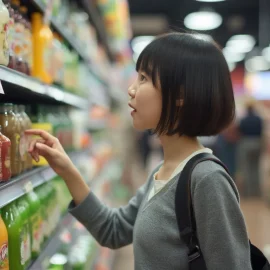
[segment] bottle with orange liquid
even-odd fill
[[[51,84],[53,80],[51,74],[51,57],[52,51],[53,33],[49,27],[48,22],[45,15],[44,21],[40,13],[33,13],[32,18],[33,43],[33,60],[32,75],[47,84]]]
[[[0,270],[9,270],[8,250],[8,235],[7,230],[5,224],[2,219],[1,214],[1,208],[0,211],[0,248]]]

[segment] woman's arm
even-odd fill
[[[192,196],[193,200],[198,237],[201,248],[208,270],[244,270],[251,270],[250,251],[246,226],[244,220],[239,204],[237,196],[236,189],[229,176],[222,168],[213,171],[207,174],[201,179],[194,179]]]
[[[118,208],[110,208],[105,205],[95,196],[93,192],[90,192],[83,202],[77,205],[73,200],[69,207],[70,213],[84,225],[93,236],[101,245],[114,249],[119,248],[132,243],[133,239],[133,228],[135,223],[139,208],[147,190],[148,182],[146,182],[137,192],[135,196],[129,201],[128,205]]]
[[[36,161],[38,161],[40,155],[44,157],[55,172],[63,178],[73,198],[73,200],[69,208],[70,213],[74,215],[79,221],[83,223],[100,244],[112,248],[118,248],[128,244],[132,243],[133,228],[141,202],[147,190],[147,183],[139,189],[136,195],[132,198],[127,206],[116,209],[111,209],[102,204],[86,184],[81,175],[65,152],[57,138],[42,130],[28,130],[25,134],[39,136],[40,138],[32,140],[29,147],[29,152]]]

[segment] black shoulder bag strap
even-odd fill
[[[189,270],[207,270],[205,262],[203,256],[201,252],[199,243],[196,232],[196,222],[195,220],[192,202],[190,184],[191,186],[191,174],[196,165],[202,162],[207,160],[211,160],[221,165],[228,172],[226,166],[218,159],[214,155],[206,153],[202,153],[195,156],[188,161],[180,175],[177,186],[176,190],[175,203],[175,208],[177,221],[181,238],[185,243],[188,248]]]
[[[192,172],[196,166],[201,162],[208,160],[213,161],[218,164],[222,166],[229,174],[228,170],[224,164],[217,158],[213,154],[203,153],[195,156],[187,163],[182,172],[180,176],[177,184],[175,200],[175,208],[177,221],[181,238],[184,242],[188,248],[189,270],[207,270],[203,255],[201,252],[199,242],[197,237],[196,228],[196,220],[195,220],[192,202],[190,184],[191,186],[191,176]],[[270,270],[270,265],[268,261],[264,255],[257,247],[253,245],[249,242],[250,244],[252,270]]]

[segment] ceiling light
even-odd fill
[[[204,2],[222,2],[226,0],[197,0],[195,1]]]
[[[201,12],[196,12],[188,14],[185,18],[184,21],[185,26],[190,29],[199,30],[209,30],[217,28],[222,24],[222,17],[218,13],[210,11],[199,11]]]
[[[265,58],[266,60],[270,62],[270,47],[266,47],[266,48],[262,50],[262,54]]]
[[[223,54],[227,62],[239,62],[244,60],[245,56],[245,54],[243,53],[239,53],[234,51],[229,48],[225,47],[223,50]]]
[[[245,66],[247,70],[247,71],[251,72],[262,71],[268,70],[270,67],[270,63],[267,62],[264,57],[260,56],[256,56],[252,58],[251,58],[245,62]]]
[[[140,54],[149,43],[154,40],[154,36],[138,36],[140,37],[135,37],[132,41],[131,43],[133,51],[137,54]]]
[[[235,52],[242,53],[246,53],[251,51],[254,47],[256,42],[254,38],[252,36],[248,35],[235,35],[230,38],[227,43],[226,46]]]

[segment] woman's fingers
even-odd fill
[[[45,140],[41,139],[33,139],[30,143],[28,148],[28,152],[32,152],[35,148],[35,146],[37,142],[41,143],[45,143]]]
[[[57,142],[57,138],[56,138],[47,132],[43,130],[35,129],[29,129],[31,130],[27,130],[26,129],[25,134],[30,135],[37,135],[41,137],[43,139],[49,144],[51,145]]]
[[[41,155],[45,157],[53,157],[55,154],[56,150],[50,147],[45,144],[37,142],[36,144],[36,148],[37,148],[40,154]]]

